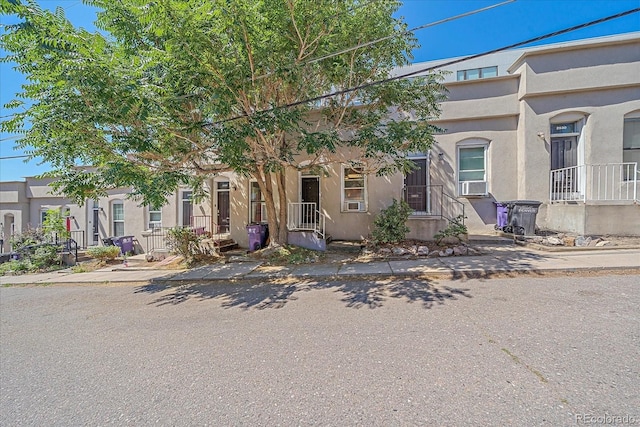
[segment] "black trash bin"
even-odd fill
[[[516,200],[514,201],[506,202],[508,213],[507,226],[510,231],[514,234],[529,236],[530,235],[535,235],[536,218],[539,207],[542,203],[538,201],[526,200]]]
[[[266,243],[268,236],[268,225],[260,223],[258,224],[251,224],[247,225],[246,229],[248,234],[249,242],[249,250],[254,251],[258,250],[264,247]]]

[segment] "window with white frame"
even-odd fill
[[[151,207],[149,207],[148,214],[148,229],[154,230],[155,229],[160,229],[162,226],[162,214],[161,209],[155,209]]]
[[[637,118],[628,118],[624,119],[623,142],[623,163],[636,163],[636,168],[631,165],[625,165],[625,180],[634,180],[633,173],[640,169],[640,117]],[[640,178],[640,176],[636,176],[635,179]]]
[[[342,171],[342,201],[343,211],[348,212],[359,212],[366,211],[366,176],[362,167],[348,166],[343,166]]]
[[[487,177],[487,152],[488,144],[485,142],[466,142],[458,145],[458,190],[460,196],[481,196],[488,194]]]
[[[112,203],[112,226],[113,236],[117,237],[124,236],[125,232],[124,227],[124,206],[123,201],[117,200]]]
[[[46,220],[48,213],[49,209],[47,208],[42,208],[40,212],[40,226],[42,227],[44,224]]]
[[[249,219],[250,223],[261,223],[267,222],[267,216],[266,205],[263,193],[261,191],[257,182],[252,180],[250,183],[250,212]]]

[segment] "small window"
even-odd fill
[[[342,189],[343,203],[343,211],[351,212],[354,211],[359,212],[366,211],[366,177],[362,167],[345,167],[343,169]]]
[[[114,201],[112,205],[112,216],[113,232],[113,236],[119,237],[120,236],[124,236],[124,206],[122,201]]]
[[[192,225],[193,215],[193,191],[181,191],[181,226],[188,227]]]
[[[497,66],[487,67],[479,68],[464,70],[457,71],[457,80],[459,81],[480,79],[494,77],[498,77],[498,70]]]
[[[162,226],[162,214],[161,209],[157,209],[149,208],[148,215],[149,215],[148,222],[148,229],[154,230],[155,229],[160,229]]]
[[[262,193],[257,182],[253,180],[250,184],[250,217],[249,219],[250,223],[256,223],[267,222],[266,205],[263,194]]]
[[[46,220],[46,218],[48,214],[48,209],[42,209],[40,212],[40,226],[42,227],[44,224]]]

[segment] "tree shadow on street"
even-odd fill
[[[298,299],[298,293],[325,290],[331,290],[339,295],[341,302],[348,308],[365,308],[374,309],[382,307],[388,300],[400,300],[409,303],[419,303],[426,309],[462,298],[472,298],[468,289],[439,285],[428,279],[413,278],[409,279],[386,278],[382,280],[369,280],[347,281],[334,280],[328,281],[298,280],[284,278],[263,283],[221,283],[207,284],[197,283],[174,286],[167,284],[151,284],[136,288],[135,293],[157,294],[156,298],[148,304],[156,306],[176,305],[189,301],[219,300],[223,308],[258,309],[281,308],[290,302]]]

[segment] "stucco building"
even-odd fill
[[[430,152],[410,154],[418,169],[406,176],[400,174],[384,177],[367,174],[349,164],[346,152],[343,163],[326,167],[321,175],[294,170],[287,174],[288,225],[292,242],[321,241],[329,234],[335,239],[359,240],[371,234],[375,215],[395,199],[406,199],[415,211],[409,222],[411,238],[430,239],[435,232],[445,227],[448,219],[464,213],[470,232],[490,232],[496,222],[496,203],[511,200],[534,200],[542,203],[537,216],[537,227],[583,234],[640,235],[640,200],[638,165],[640,161],[640,32],[622,35],[506,51],[442,67],[450,72],[445,79],[449,97],[442,105],[442,114],[435,123],[444,130]],[[107,198],[87,201],[81,208],[49,193],[48,181],[28,178],[24,181],[0,183],[0,213],[5,237],[29,225],[40,225],[43,211],[54,206],[69,211],[71,230],[84,245],[100,244],[102,238],[117,235],[135,235],[143,250],[149,250],[149,230],[186,225],[233,238],[240,246],[248,247],[246,224],[266,221],[266,211],[257,183],[229,172],[209,180],[210,199],[195,205],[187,188],[179,189],[160,210],[152,210],[126,198],[127,190],[112,191]],[[446,63],[446,60],[414,65],[397,71],[400,75]]]

